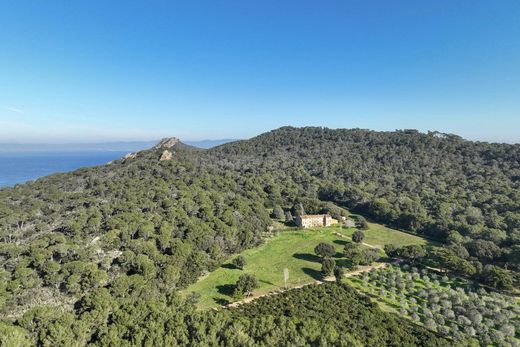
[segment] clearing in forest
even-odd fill
[[[345,241],[350,240],[355,228],[343,228],[339,226],[333,226],[300,230],[280,230],[262,245],[255,248],[246,250],[240,253],[246,260],[246,264],[243,270],[235,268],[231,263],[233,256],[220,267],[183,291],[184,295],[193,292],[200,294],[199,308],[204,309],[220,306],[233,302],[232,294],[234,286],[240,275],[245,273],[255,275],[259,283],[259,288],[254,291],[255,296],[264,294],[284,288],[284,268],[289,269],[288,287],[300,286],[321,279],[320,269],[321,265],[320,258],[314,254],[314,247],[321,242],[328,242],[335,246],[337,253],[335,257],[337,264],[341,266],[344,259],[342,253]],[[370,229],[365,231],[364,247],[381,247],[388,243],[392,243],[398,246],[414,244],[428,244],[425,239],[385,227],[378,224],[370,223]]]

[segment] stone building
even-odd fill
[[[297,226],[304,228],[316,227],[329,226],[338,223],[338,221],[334,219],[328,214],[319,214],[315,215],[308,215],[296,216],[295,221]]]

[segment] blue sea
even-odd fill
[[[0,153],[0,187],[14,186],[15,184],[22,183],[55,173],[71,171],[80,168],[105,164],[113,160],[123,157],[129,151],[98,151],[86,152],[81,152],[23,153]]]

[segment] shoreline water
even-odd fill
[[[74,151],[71,152],[0,152],[0,189],[10,187],[56,173],[67,172],[75,170],[84,167],[102,165],[114,160],[119,159],[129,152],[127,151]]]

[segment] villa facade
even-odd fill
[[[329,226],[338,223],[337,219],[333,219],[329,214],[317,214],[313,215],[308,215],[296,216],[295,221],[298,227],[306,228],[317,227]]]

